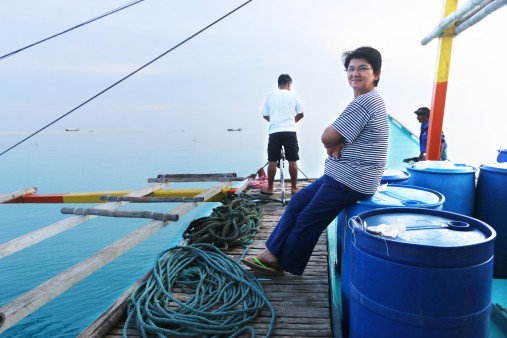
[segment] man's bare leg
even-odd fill
[[[298,174],[298,168],[297,161],[289,161],[289,172],[291,179],[291,185],[292,193],[296,193],[299,190],[297,182]]]
[[[269,162],[268,165],[268,170],[267,174],[268,178],[268,185],[267,189],[264,189],[265,192],[268,193],[272,194],[273,192],[274,179],[277,171],[276,162]]]

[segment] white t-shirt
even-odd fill
[[[300,102],[292,92],[286,89],[279,89],[269,94],[266,99],[262,112],[262,116],[269,116],[269,134],[280,132],[295,132],[297,128],[296,127],[295,116],[298,114],[303,113],[303,108]]]

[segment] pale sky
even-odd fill
[[[240,10],[51,127],[49,131],[75,127],[85,130],[169,130],[235,127],[268,128],[259,113],[266,94],[276,88],[276,79],[280,73],[289,73],[294,81],[294,89],[303,102],[306,115],[300,133],[302,139],[318,139],[322,130],[331,123],[352,98],[340,58],[341,52],[365,45],[376,47],[383,55],[383,67],[379,89],[385,98],[389,113],[415,132],[420,128],[412,112],[421,106],[430,106],[436,70],[437,39],[423,47],[419,41],[436,27],[441,18],[444,0],[361,0],[347,1],[325,0],[254,0]],[[147,0],[120,12],[0,61],[0,132],[26,131],[33,132],[77,106],[244,2],[216,0]],[[454,39],[444,125],[449,145],[450,157],[465,161],[471,151],[483,150],[492,154],[499,147],[507,147],[503,101],[507,70],[503,61],[507,52],[507,10],[505,6]],[[41,0],[37,1],[3,1],[0,5],[0,56],[124,5],[128,1],[87,1]]]

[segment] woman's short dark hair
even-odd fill
[[[278,85],[284,85],[290,83],[292,83],[292,78],[287,74],[281,74],[278,78]]]
[[[380,52],[374,48],[370,47],[360,47],[352,51],[347,51],[342,54],[342,60],[346,70],[347,69],[351,60],[353,59],[357,59],[361,58],[366,59],[373,69],[374,73],[378,73],[381,69],[382,63],[382,58]],[[379,82],[380,78],[374,81],[374,85],[377,86]]]

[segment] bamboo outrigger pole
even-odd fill
[[[76,216],[67,218],[40,229],[34,231],[4,243],[0,243],[0,259],[23,249],[51,237],[74,227],[96,217],[92,215],[87,216]],[[159,184],[128,194],[127,197],[139,197],[144,196],[161,189],[169,185],[169,183],[162,183],[164,184]],[[97,207],[106,210],[114,209],[128,202],[110,202]]]
[[[62,208],[61,211],[62,214],[88,215],[103,216],[109,217],[132,218],[147,218],[155,220],[170,221],[178,221],[179,217],[177,214],[164,213],[147,211],[141,211],[119,210],[107,210],[96,208]]]
[[[33,194],[37,192],[37,188],[36,187],[32,187],[32,188],[23,189],[6,195],[0,195],[0,203],[3,203],[11,201],[19,197],[21,197],[29,194]]]
[[[165,221],[154,220],[134,231],[99,251],[95,255],[88,258],[71,267],[49,280],[0,308],[0,334],[36,310],[61,294],[100,268],[134,247],[151,236],[156,232],[170,223]],[[221,183],[208,189],[195,197],[203,197],[205,201],[225,190],[232,183]],[[179,215],[184,215],[198,205],[195,203],[183,203],[171,211]]]

